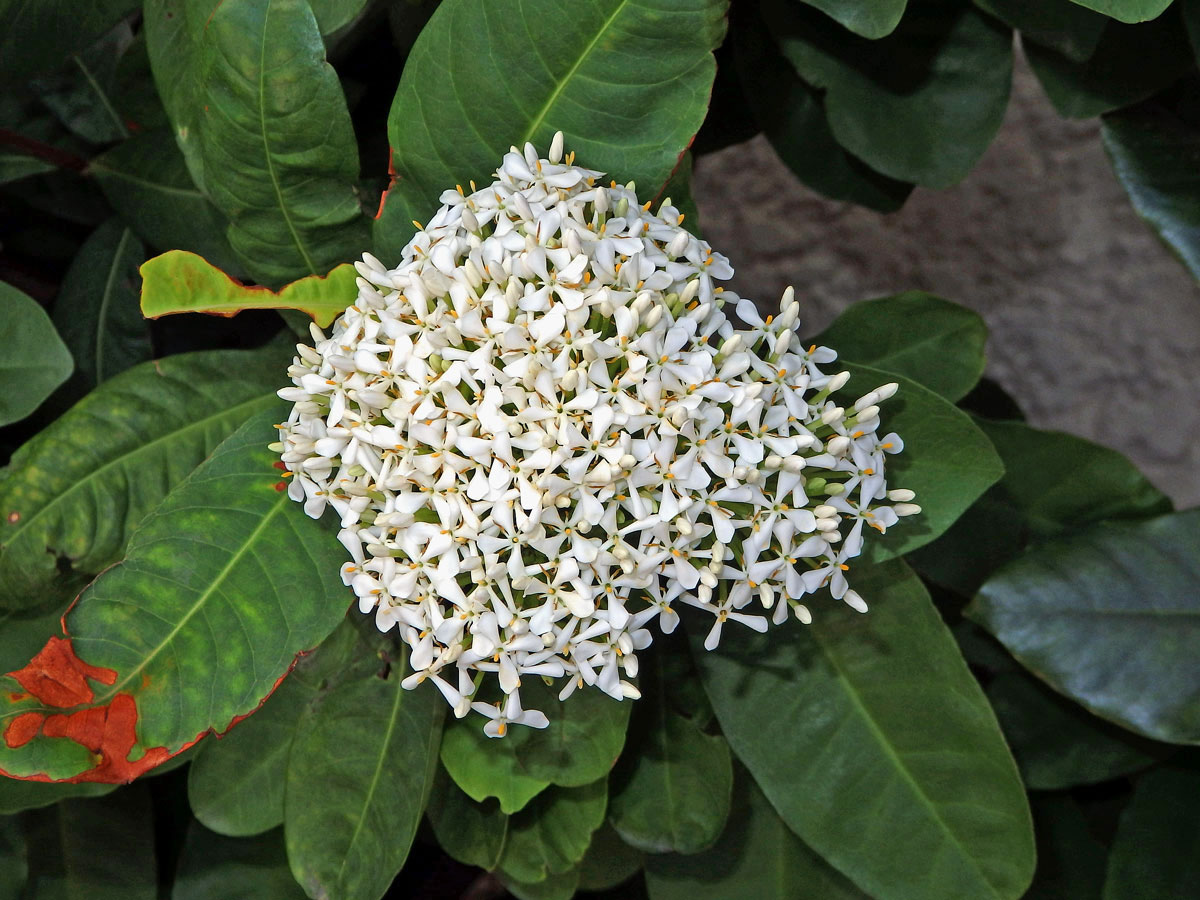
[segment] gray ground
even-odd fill
[[[1018,398],[1033,424],[1075,433],[1127,453],[1180,507],[1200,503],[1200,315],[1200,288],[1133,210],[1105,158],[1097,121],[1069,122],[1059,118],[1026,67],[1019,65],[1006,121],[991,149],[964,183],[945,191],[918,189],[900,212],[885,216],[821,198],[798,183],[761,137],[698,160],[695,187],[706,239],[738,269],[732,287],[774,307],[785,285],[793,283],[803,306],[804,332],[815,333],[852,301],[919,288],[975,308],[991,327],[988,372]]]

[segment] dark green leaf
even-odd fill
[[[649,0],[599,0],[586,4],[564,4],[555,0],[519,0],[501,5],[485,0],[445,0],[422,31],[407,60],[389,117],[388,134],[398,181],[388,194],[375,230],[376,251],[384,259],[397,258],[412,231],[411,219],[427,220],[442,191],[473,180],[485,185],[509,148],[530,141],[545,153],[556,130],[564,131],[566,148],[577,152],[577,164],[604,172],[621,182],[635,180],[645,201],[658,193],[704,120],[716,67],[711,52],[723,37],[726,0],[679,0],[665,5]]]
[[[814,609],[814,623],[805,629],[795,623],[764,636],[744,628],[726,628],[718,651],[703,651],[704,629],[689,629],[696,661],[725,736],[786,823],[811,847],[868,893],[883,900],[938,897],[1017,898],[1028,886],[1034,867],[1033,838],[1024,790],[990,707],[919,580],[898,560],[855,573],[852,582],[873,607],[862,616],[839,604]]]
[[[339,265],[327,274],[304,277],[283,287],[277,292],[261,286],[244,286],[197,255],[186,251],[175,250],[165,253],[146,262],[140,270],[144,283],[141,302],[142,313],[149,319],[167,315],[200,312],[229,317],[246,309],[298,309],[310,315],[320,325],[328,327],[357,297],[355,281],[358,276],[353,266],[348,264]]]
[[[55,306],[53,318],[59,332],[75,359],[77,380],[84,391],[151,357],[150,333],[139,307],[141,280],[137,270],[146,257],[145,248],[127,227],[114,218],[101,226],[84,243],[66,273]]]
[[[1095,51],[1084,62],[1075,62],[1052,50],[1031,43],[1024,47],[1032,68],[1059,114],[1068,118],[1089,118],[1142,100],[1177,79],[1194,64],[1190,47],[1177,15],[1169,14],[1151,23],[1133,26],[1109,22]]]
[[[295,882],[288,867],[282,831],[273,831],[251,839],[232,839],[215,834],[196,822],[189,827],[170,900],[304,900],[306,894]]]
[[[1118,179],[1129,195],[1135,209],[1185,265],[1194,277],[1200,281],[1200,111],[1195,108],[1195,80],[1190,82],[1185,102],[1193,105],[1191,110],[1180,109],[1155,101],[1105,116],[1101,123],[1104,142]]]
[[[157,872],[151,796],[146,784],[127,787],[105,798],[64,800],[54,807],[33,813],[30,818],[30,892],[33,897],[57,900],[155,900],[157,893]]]
[[[169,136],[170,124],[154,83],[149,60],[145,30],[140,28],[129,47],[118,61],[113,92],[113,102],[127,129],[135,134],[161,130]],[[172,149],[178,157],[178,147]]]
[[[321,35],[329,35],[345,27],[361,16],[368,4],[369,0],[310,0],[309,4],[315,16]]]
[[[744,89],[746,101],[779,157],[803,183],[831,199],[855,203],[883,212],[895,211],[901,207],[911,192],[912,185],[889,178],[875,171],[841,147],[829,127],[823,105],[816,90],[806,84],[774,46],[764,25],[758,19],[748,18],[733,31],[735,59]]]
[[[11,83],[24,82],[36,75],[54,68],[66,57],[87,47],[122,18],[138,8],[137,0],[96,0],[82,4],[73,0],[0,0],[0,19],[5,25],[0,31],[0,82]]]
[[[953,402],[965,396],[979,380],[984,369],[987,328],[979,315],[957,304],[920,291],[910,291],[898,295],[855,303],[812,341],[834,348],[842,358],[909,377]]]
[[[322,275],[337,265],[359,257],[366,246],[367,226],[354,188],[360,171],[354,133],[338,77],[325,60],[324,48],[313,13],[305,0],[226,0],[215,9],[202,30],[200,144],[204,165],[204,191],[230,220],[228,239],[254,279],[274,286],[311,274]]]
[[[1194,651],[1200,640],[1200,598],[1194,587],[1200,576],[1200,509],[1137,522],[1103,523],[1041,545],[1000,569],[983,585],[967,614],[1001,640],[1020,662],[1059,691],[1103,717],[1151,738],[1176,743],[1200,742],[1200,659]]]
[[[610,784],[609,821],[628,844],[651,853],[695,853],[712,844],[722,832],[729,813],[733,776],[729,746],[721,736],[706,734],[696,722],[673,711],[666,693],[673,688],[662,668],[661,652],[647,656],[634,730],[639,737],[627,755],[628,762]]]
[[[0,362],[0,426],[21,420],[32,413],[50,394],[70,376],[74,365],[70,352],[60,338],[44,309],[32,298],[5,282],[0,282],[0,306],[4,310],[7,350]]]
[[[1160,15],[1170,4],[1173,0],[1072,0],[1080,5],[1099,12],[1121,21],[1130,23],[1147,21]]]
[[[508,834],[499,867],[503,875],[521,882],[535,883],[566,872],[583,858],[593,834],[603,822],[607,797],[606,779],[601,779],[591,784],[574,788],[552,787],[542,793],[520,812],[510,817]]]
[[[1030,798],[1038,842],[1038,866],[1032,887],[1024,900],[1082,900],[1086,898],[1099,898],[1103,886],[1106,849],[1091,833],[1088,821],[1076,801],[1068,795],[1038,794]]]
[[[129,131],[114,102],[113,94],[118,61],[134,39],[128,23],[122,22],[85,50],[71,55],[63,68],[34,82],[36,93],[66,127],[82,138],[93,143],[107,143],[129,137]]]
[[[851,372],[850,382],[838,398],[847,403],[868,391],[893,381],[900,384],[898,392],[883,404],[881,432],[897,432],[905,443],[903,452],[887,457],[887,481],[889,488],[906,488],[915,491],[923,513],[900,521],[881,536],[872,532],[866,542],[866,560],[876,561],[908,553],[939,536],[1004,473],[1002,463],[985,435],[971,422],[970,417],[933,392],[902,376],[842,360],[838,365]]]
[[[120,144],[93,160],[88,169],[113,207],[145,243],[162,250],[180,249],[197,253],[222,270],[238,275],[241,268],[225,236],[226,220],[194,185],[183,157],[169,132],[160,131],[138,135]]]
[[[443,768],[438,767],[426,812],[440,847],[453,858],[465,864],[490,870],[498,865],[507,835],[509,816],[503,813],[494,799],[477,804],[455,785]]]
[[[338,574],[343,552],[336,539],[276,486],[275,454],[266,447],[283,404],[274,404],[245,423],[138,525],[124,561],[109,569],[85,590],[64,621],[72,650],[89,665],[112,672],[99,682],[86,706],[107,716],[101,753],[78,755],[87,744],[39,732],[23,747],[0,746],[0,768],[22,776],[44,771],[54,779],[127,780],[189,746],[208,730],[223,731],[258,707],[289,669],[297,654],[320,643],[342,619],[348,601]],[[48,712],[34,697],[16,695],[17,681],[9,680],[0,716]]]
[[[571,868],[560,874],[551,874],[539,881],[531,883],[519,881],[509,877],[502,877],[502,881],[512,895],[519,900],[570,900],[575,897],[579,882],[579,873],[577,868]]]
[[[853,32],[865,38],[874,39],[883,37],[894,31],[904,12],[908,0],[802,0],[806,3],[822,11]]]
[[[893,178],[941,189],[961,181],[982,155],[1000,126],[1008,100],[1012,67],[1012,35],[1006,28],[966,3],[950,0],[914,3],[892,35],[875,42],[851,35],[829,20],[789,0],[765,0],[764,15],[783,53],[804,80],[825,92],[825,108],[831,130],[841,145],[874,169]]]
[[[26,842],[18,819],[11,816],[0,817],[0,900],[17,900],[23,896],[28,871]]]
[[[1121,816],[1119,829],[1110,855],[1103,900],[1177,900],[1200,895],[1200,815],[1197,810],[1197,800],[1200,796],[1200,769],[1193,754],[1190,765],[1158,769],[1137,780],[1132,801]]]
[[[403,673],[395,668],[387,680],[373,675],[337,687],[301,724],[289,756],[285,801],[287,850],[293,874],[311,897],[333,897],[339,900],[375,900],[382,895],[404,863],[426,805],[435,772],[445,703],[430,684],[409,692],[401,687]]]
[[[0,602],[12,608],[37,604],[57,571],[56,556],[65,556],[79,572],[96,573],[120,558],[132,527],[248,416],[278,403],[273,391],[284,379],[289,352],[275,346],[257,351],[210,351],[176,356],[140,365],[104,383],[17,452],[0,483]]]
[[[485,735],[478,721],[473,719],[447,721],[440,753],[441,761],[454,782],[474,801],[483,802],[490,797],[498,798],[501,812],[508,814],[521,810],[550,784],[548,778],[537,778],[527,772],[519,759],[512,732],[504,739],[492,739]]]
[[[1084,8],[1071,0],[974,0],[975,4],[1020,32],[1023,43],[1029,41],[1058,52],[1075,62],[1082,62],[1089,58],[1096,49],[1109,19]]]
[[[799,839],[778,816],[760,790],[743,770],[739,770],[734,811],[727,828],[713,847],[694,855],[655,855],[646,858],[646,881],[651,900],[729,900],[733,898],[753,898],[757,900],[868,900],[867,896]]]
[[[593,833],[587,852],[577,867],[580,888],[590,891],[604,891],[612,889],[633,877],[643,866],[644,857],[641,852],[625,843],[611,826],[605,823]]]
[[[1081,707],[1057,694],[1026,673],[1015,671],[998,675],[987,685],[987,693],[1028,787],[1033,790],[1055,790],[1102,782],[1148,767],[1171,752],[1172,748],[1146,740],[1092,715]]]

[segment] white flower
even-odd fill
[[[546,727],[545,714],[521,706],[522,677],[563,678],[561,698],[582,687],[596,687],[618,700],[637,697],[638,651],[650,646],[652,621],[668,634],[677,626],[681,603],[714,616],[704,646],[715,648],[729,619],[760,631],[789,617],[811,622],[810,595],[823,588],[859,611],[867,605],[848,585],[848,561],[862,550],[864,523],[880,531],[918,510],[912,492],[887,488],[883,459],[904,446],[895,434],[877,437],[881,406],[897,389],[885,384],[844,408],[829,397],[848,377],[819,370],[837,357],[828,347],[804,347],[796,336],[799,308],[789,287],[775,316],[762,319],[753,304],[714,284],[733,274],[726,259],[680,227],[682,216],[667,200],[654,215],[638,203],[633,186],[601,185],[601,174],[563,162],[558,137],[548,160],[529,147],[507,153],[493,183],[469,194],[447,190],[441,207],[391,270],[368,253],[359,265],[359,295],[326,336],[313,327],[314,347],[300,346],[281,397],[295,404],[277,445],[292,479],[290,492],[314,518],[331,506],[341,519],[340,539],[352,557],[341,576],[382,630],[396,629],[410,651],[409,689],[430,678],[459,716],[472,709],[488,718],[486,734],[502,737],[510,724]],[[492,674],[504,698],[496,705],[477,700],[478,673]],[[739,329],[722,311],[732,302],[746,328]]]

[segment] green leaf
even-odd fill
[[[1008,99],[1012,68],[1012,35],[1000,24],[960,0],[933,0],[912,5],[893,34],[875,42],[849,34],[827,19],[787,0],[766,0],[763,7],[766,20],[785,57],[805,81],[825,92],[825,108],[831,130],[841,145],[874,169],[893,178],[937,188],[948,187],[962,180],[983,154],[1001,124]]]
[[[841,147],[829,127],[824,108],[816,90],[805,83],[775,47],[765,26],[757,18],[746,18],[733,32],[734,58],[742,83],[746,101],[779,157],[805,185],[834,200],[856,203],[883,212],[891,212],[900,208],[911,192],[912,185],[889,178],[875,171]]]
[[[674,711],[666,695],[671,686],[659,653],[651,653],[643,669],[642,694],[633,732],[639,736],[627,755],[628,761],[610,783],[609,820],[624,842],[650,853],[695,853],[711,845],[723,831],[729,812],[733,779],[732,760],[728,744],[721,736],[706,734],[697,722]]]
[[[401,687],[403,673],[394,669],[386,680],[374,675],[336,687],[322,704],[301,723],[289,757],[285,799],[287,851],[293,874],[311,897],[335,897],[341,900],[375,900],[382,895],[403,865],[425,808],[437,764],[437,751],[446,704],[430,684],[411,692]]]
[[[155,900],[157,893],[157,872],[152,797],[147,785],[141,784],[126,787],[105,798],[64,800],[54,807],[33,813],[29,818],[30,884],[32,897],[68,900]]]
[[[970,598],[989,575],[1031,543],[1105,519],[1138,519],[1167,512],[1172,508],[1169,500],[1122,454],[1072,435],[1033,428],[1020,422],[998,422],[976,418],[976,423],[993,443],[1005,466],[1005,476],[937,541],[919,550],[910,560],[923,575]]]
[[[87,169],[123,220],[146,243],[161,250],[180,249],[196,253],[223,270],[236,274],[242,269],[225,236],[226,220],[195,186],[182,155],[169,133],[158,131],[138,135],[117,145],[92,161]]]
[[[246,418],[277,403],[274,391],[283,380],[290,353],[277,346],[256,351],[210,351],[180,355],[137,366],[107,381],[16,452],[0,484],[0,605],[24,608],[38,603],[57,574],[57,556],[65,557],[77,571],[95,573],[121,558],[130,531],[164,496]]]
[[[513,896],[520,900],[570,900],[575,897],[579,882],[579,873],[577,868],[571,868],[560,874],[547,875],[543,880],[531,883],[519,881],[510,877],[501,876],[501,881]]]
[[[128,23],[122,22],[80,53],[72,54],[65,65],[50,75],[37,79],[33,86],[39,97],[67,128],[80,137],[90,142],[103,144],[127,138],[129,131],[114,102],[113,95],[118,61],[132,43],[133,35]]]
[[[0,897],[4,900],[16,900],[23,897],[28,871],[27,848],[25,838],[18,819],[10,816],[0,817]]]
[[[62,59],[87,47],[122,18],[138,8],[137,0],[97,0],[82,4],[72,0],[0,0],[0,21],[5,22],[0,34],[0,82],[8,84],[24,82],[38,74],[54,68]]]
[[[987,338],[987,329],[980,315],[957,304],[920,291],[910,291],[898,295],[855,303],[839,316],[825,331],[813,338],[813,342],[832,347],[843,358],[909,377],[954,403],[976,386],[986,363],[984,348]]]
[[[30,415],[58,387],[70,376],[74,365],[70,352],[58,335],[48,315],[36,301],[13,286],[0,281],[0,302],[5,314],[5,332],[8,348],[0,362],[0,427],[20,420]]]
[[[998,570],[982,587],[966,614],[992,632],[1020,662],[1057,690],[1099,715],[1147,737],[1174,743],[1200,743],[1200,667],[1194,649],[1200,639],[1200,603],[1194,587],[1200,575],[1200,510],[1192,510],[1138,522],[1104,523],[1043,544]]]
[[[1080,5],[1104,14],[1123,22],[1132,23],[1148,21],[1157,17],[1171,4],[1172,0],[1071,0]]]
[[[851,31],[865,38],[874,39],[884,37],[894,31],[905,11],[907,0],[802,0],[807,4],[820,10]]]
[[[284,822],[284,796],[289,752],[295,731],[305,713],[321,701],[333,686],[377,672],[379,664],[374,648],[362,638],[353,621],[345,620],[315,651],[301,655],[291,673],[253,716],[217,740],[206,742],[188,772],[188,799],[195,816],[209,829],[228,836],[255,835],[266,831]]]
[[[592,835],[604,821],[607,792],[606,779],[600,779],[591,784],[574,788],[552,787],[539,795],[524,809],[510,817],[508,833],[499,868],[506,877],[522,882],[535,883],[566,872],[582,859],[590,843]]]
[[[54,309],[54,323],[76,362],[76,375],[82,388],[88,391],[101,382],[151,357],[150,333],[139,309],[140,278],[137,267],[146,259],[145,248],[129,229],[115,218],[101,226],[84,242],[65,275]]]
[[[485,185],[509,148],[530,141],[544,154],[556,130],[564,131],[566,148],[577,152],[577,163],[623,182],[636,180],[643,200],[651,200],[667,180],[704,119],[715,72],[712,51],[724,37],[726,0],[596,0],[592,3],[564,5],[556,0],[521,0],[499,5],[489,0],[445,0],[422,31],[407,60],[389,116],[388,135],[398,181],[388,193],[375,229],[376,253],[385,259],[396,258],[412,232],[411,219],[428,220],[442,191],[472,181]]]
[[[1070,0],[973,0],[978,6],[1020,32],[1022,43],[1029,41],[1058,52],[1075,62],[1082,62],[1089,58],[1096,49],[1109,19],[1086,9]]]
[[[55,780],[126,781],[192,745],[208,730],[223,731],[258,707],[288,671],[297,654],[320,643],[342,619],[348,602],[338,574],[343,551],[328,531],[275,486],[274,453],[266,448],[283,405],[276,403],[244,424],[162,502],[135,530],[124,561],[108,570],[86,589],[65,619],[68,650],[93,668],[89,676],[99,684],[82,703],[107,723],[99,737],[81,724],[82,736],[50,736],[39,730],[26,745],[0,747],[0,769],[24,777],[43,771]],[[16,715],[53,713],[54,698],[25,683],[32,697],[12,693],[21,687],[11,675],[0,717],[11,722]],[[100,745],[78,768],[88,742]]]
[[[1099,898],[1103,886],[1106,849],[1091,832],[1090,825],[1078,803],[1071,796],[1056,794],[1036,794],[1030,797],[1038,843],[1038,867],[1031,887],[1024,900],[1078,900],[1082,898]]]
[[[498,866],[507,835],[509,816],[503,813],[495,801],[475,802],[456,786],[443,767],[438,766],[426,812],[439,846],[454,859],[465,864],[490,870]]]
[[[1200,795],[1200,769],[1193,754],[1190,765],[1158,769],[1137,780],[1132,801],[1121,816],[1119,828],[1110,854],[1103,900],[1171,900],[1196,896],[1200,889],[1200,855],[1196,851],[1200,838],[1200,817],[1197,813],[1197,799]]]
[[[625,843],[611,826],[605,822],[593,833],[587,852],[577,867],[580,888],[589,891],[607,891],[625,882],[636,875],[643,868],[644,854]]]
[[[805,629],[795,623],[764,636],[745,628],[726,628],[718,651],[703,651],[704,629],[689,629],[696,663],[727,740],[787,824],[810,846],[871,896],[884,900],[937,897],[1016,898],[1027,888],[1034,868],[1033,838],[1024,790],[993,714],[923,586],[901,561],[895,561],[855,573],[853,584],[873,606],[862,616],[839,604],[814,609],[814,623]]]
[[[733,815],[716,845],[703,852],[688,856],[671,854],[646,857],[646,883],[651,900],[726,900],[743,897],[758,900],[868,900],[867,896],[799,839],[781,820],[752,779],[739,767]]]
[[[359,172],[357,145],[338,76],[325,60],[324,49],[313,13],[305,0],[226,0],[215,9],[204,27],[201,42],[200,148],[204,163],[204,191],[230,220],[228,239],[254,279],[267,284],[282,284],[306,275],[320,274],[361,255],[367,240],[367,227],[355,190]]]
[[[232,839],[215,834],[198,823],[192,823],[188,830],[170,900],[304,900],[306,894],[295,882],[288,867],[282,830],[272,831],[252,839]]]
[[[369,0],[308,0],[322,35],[329,35],[340,30],[353,22],[361,16],[368,5]]]
[[[1195,112],[1157,101],[1151,102],[1105,116],[1102,121],[1102,136],[1117,177],[1128,194],[1136,211],[1180,259],[1196,279],[1200,281],[1200,172],[1195,164],[1200,151],[1200,119]],[[1194,83],[1188,82],[1194,99]]]
[[[285,286],[277,292],[261,286],[245,286],[191,252],[174,250],[148,260],[140,269],[143,280],[141,310],[148,319],[186,312],[232,316],[245,309],[298,309],[308,314],[322,327],[330,324],[357,298],[356,271],[350,264],[341,264],[325,275],[308,276]]]
[[[904,442],[904,451],[887,457],[887,481],[889,488],[906,488],[915,491],[923,513],[900,521],[881,536],[872,532],[865,543],[866,560],[877,561],[907,553],[942,535],[1003,473],[1003,465],[987,438],[971,421],[970,417],[933,392],[903,376],[841,360],[839,366],[852,374],[847,387],[838,395],[840,403],[851,403],[860,395],[892,381],[900,385],[898,392],[883,404],[881,432],[897,432]]]
[[[442,764],[457,786],[472,799],[481,803],[491,796],[497,798],[501,812],[509,814],[520,810],[551,784],[548,779],[534,777],[524,769],[512,738],[521,732],[512,731],[503,740],[486,737],[477,721],[455,719],[447,722],[440,751]]]
[[[1145,740],[1092,715],[1081,707],[1055,693],[1022,670],[997,675],[988,685],[986,690],[1027,786],[1032,790],[1057,790],[1102,782],[1146,768],[1169,754],[1173,748]]]
[[[1133,26],[1109,22],[1096,49],[1084,62],[1074,61],[1052,50],[1033,44],[1025,46],[1026,55],[1033,70],[1059,114],[1068,118],[1088,118],[1120,108],[1144,99],[1177,79],[1195,64],[1186,35],[1176,14],[1169,14],[1151,23]]]

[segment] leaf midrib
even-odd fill
[[[95,375],[97,383],[103,382],[103,355],[106,332],[104,325],[115,286],[116,276],[121,266],[123,258],[131,233],[130,228],[124,227],[107,274],[98,312],[96,327],[96,339],[94,363]]]
[[[116,126],[119,135],[123,138],[128,138],[130,134],[128,129],[116,111],[108,97],[82,59],[76,54],[71,58],[83,74],[89,85],[98,98],[103,108]]]

